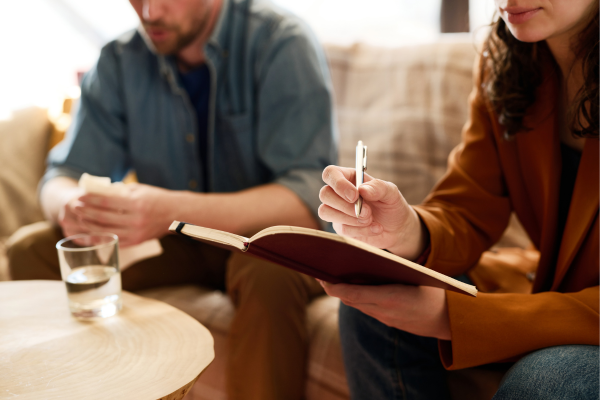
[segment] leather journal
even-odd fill
[[[168,230],[214,245],[234,251],[240,251],[281,265],[330,283],[343,283],[367,285],[400,284],[432,286],[474,296],[477,296],[477,288],[385,251],[351,238],[331,233],[306,228],[287,226],[277,226],[266,228],[249,238],[218,230],[202,227],[179,221],[174,221]]]

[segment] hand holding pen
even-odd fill
[[[320,193],[320,199],[323,204],[319,208],[319,217],[325,221],[332,222],[335,230],[338,234],[354,238],[379,248],[386,249],[393,253],[408,259],[415,259],[423,252],[426,242],[426,230],[421,226],[421,222],[416,212],[407,202],[393,183],[373,178],[365,173],[366,165],[366,148],[360,140],[356,149],[356,163],[355,168],[347,168],[336,166],[328,166],[323,172],[323,179],[327,186],[323,187]]]
[[[359,140],[356,149],[355,161],[356,181],[356,188],[358,189],[364,182],[364,173],[367,168],[367,146],[364,146],[362,141]],[[359,218],[361,213],[363,200],[359,193],[358,199],[355,204],[355,213],[357,218]]]

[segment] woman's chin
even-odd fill
[[[549,37],[548,32],[545,32],[545,30],[531,28],[523,26],[514,26],[508,25],[510,31],[515,38],[520,41],[529,43],[533,43],[545,40]]]

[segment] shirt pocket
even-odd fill
[[[250,131],[252,126],[252,122],[249,113],[244,113],[240,114],[222,115],[217,115],[216,120],[216,132],[237,132]]]
[[[218,186],[214,188],[218,191],[238,191],[256,185],[260,183],[260,176],[257,159],[256,143],[251,114],[243,113],[244,114],[217,115],[215,126],[215,181]]]

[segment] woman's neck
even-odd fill
[[[570,122],[567,117],[568,111],[584,82],[581,59],[577,58],[572,45],[572,41],[573,35],[562,35],[562,36],[551,38],[546,40],[547,45],[555,60],[560,70],[561,74],[560,84],[561,88],[560,92],[562,97],[559,102],[559,111],[558,122],[559,134],[561,142],[577,150],[582,151],[585,144],[585,138],[573,137]]]
[[[565,34],[560,36],[547,39],[546,42],[561,72],[561,80],[567,96],[567,101],[570,103],[583,83],[582,61],[576,57],[575,51],[572,46],[574,34],[568,35]]]

